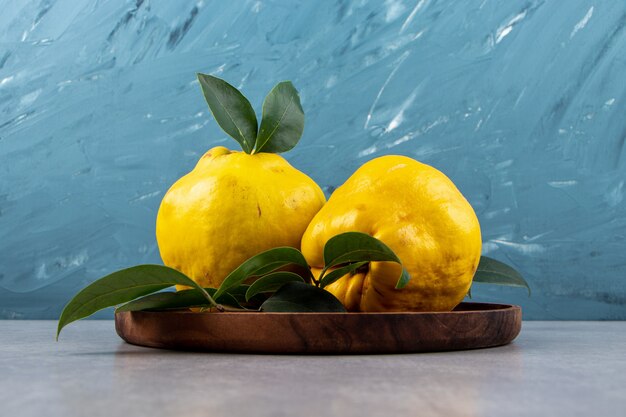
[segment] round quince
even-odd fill
[[[335,190],[324,207],[316,214],[302,237],[301,249],[316,276],[324,266],[323,247],[329,239],[341,233],[352,231],[366,233],[382,241],[397,254],[411,278],[405,288],[397,289],[396,284],[402,268],[399,264],[388,262],[371,262],[368,267],[344,276],[325,288],[339,299],[349,311],[448,311],[454,308],[468,292],[481,255],[481,236],[479,222],[472,207],[452,182],[443,173],[432,167],[407,157],[390,155],[377,158],[364,164],[341,186]]]
[[[250,102],[235,87],[214,76],[198,73],[198,80],[206,101],[219,126],[240,144],[243,151],[232,151],[222,146],[215,147],[204,154],[192,171],[178,180],[164,196],[157,215],[156,236],[161,258],[166,265],[182,272],[204,287],[219,287],[225,278],[243,262],[251,257],[269,249],[282,246],[299,247],[302,236],[309,222],[325,202],[325,196],[319,186],[309,177],[293,167],[277,153],[288,151],[297,144],[304,130],[304,115],[297,90],[289,81],[278,83],[265,98],[260,126]]]
[[[157,215],[156,232],[158,245],[163,263],[184,273],[205,287],[218,287],[226,276],[245,260],[263,251],[280,246],[299,247],[301,238],[309,222],[325,202],[324,193],[313,180],[293,167],[280,155],[269,153],[249,154],[231,151],[224,147],[215,147],[204,154],[192,171],[178,180],[164,196]]]

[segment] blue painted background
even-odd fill
[[[262,98],[278,80],[291,79],[300,91],[308,122],[300,146],[285,155],[290,162],[313,177],[327,192],[344,181],[361,163],[385,153],[405,154],[444,170],[458,185],[480,215],[486,254],[505,261],[522,271],[534,289],[531,299],[521,290],[476,286],[475,299],[522,303],[526,318],[559,319],[626,319],[626,208],[624,199],[626,120],[626,3],[622,1],[497,1],[409,0],[296,2],[291,0],[257,1],[150,1],[0,0],[0,318],[56,318],[67,299],[85,284],[113,270],[135,264],[160,261],[154,237],[154,222],[159,202],[169,185],[192,168],[204,151],[217,144],[236,146],[213,122],[194,78],[197,71],[215,73],[241,88],[259,111]]]

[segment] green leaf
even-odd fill
[[[403,288],[407,285],[411,278],[407,270],[403,268],[402,271],[401,275],[396,284],[395,288],[397,289],[401,289]]]
[[[227,293],[231,295],[240,303],[245,301],[245,295],[247,291],[247,289],[251,286],[243,284],[238,286],[230,288]]]
[[[247,309],[258,310],[260,306],[269,296],[265,293],[261,293],[256,295],[248,300],[246,300],[246,293],[250,285],[242,285],[235,287],[228,290],[228,294],[232,295],[236,300],[242,307]]]
[[[290,81],[285,81],[277,84],[266,97],[263,104],[262,118],[258,136],[256,142],[256,148],[255,152],[281,153],[291,149],[297,144],[301,137],[304,129],[304,113],[302,109],[298,92]]]
[[[260,310],[266,312],[346,312],[344,307],[332,294],[327,291],[309,284],[298,282],[291,282],[284,285],[272,296],[262,304]]]
[[[528,284],[518,271],[503,263],[494,259],[488,257],[482,256],[479,263],[477,270],[473,278],[473,282],[484,283],[508,286],[520,287],[527,288],[529,296],[532,294]]]
[[[133,311],[156,310],[178,309],[196,307],[211,307],[211,305],[201,293],[196,290],[193,289],[189,290],[183,290],[175,292],[161,292],[147,295],[129,302],[117,308],[115,312]],[[237,308],[243,308],[232,295],[225,293],[215,301],[222,304]],[[212,288],[204,288],[211,295],[215,294],[216,289]]]
[[[141,296],[156,292],[174,285],[183,285],[196,288],[210,304],[213,300],[206,291],[195,282],[181,272],[165,266],[157,265],[140,265],[118,271],[99,279],[95,281],[79,292],[70,300],[63,310],[59,320],[56,338],[58,337],[63,327],[72,322],[89,316],[102,309],[128,302]]]
[[[250,103],[238,89],[219,78],[206,74],[198,73],[197,76],[205,98],[214,117],[221,128],[238,142],[246,153],[251,153],[256,141],[258,125],[256,115]]]
[[[349,264],[332,271],[326,274],[320,281],[320,287],[323,288],[333,283],[342,277],[347,274],[352,273],[364,265],[368,264],[368,260],[363,262],[358,262]]]
[[[277,262],[273,262],[269,263],[263,267],[259,268],[256,272],[255,270],[255,276],[260,276],[273,272],[282,267],[286,265],[284,263],[283,261],[279,261]]]
[[[388,261],[402,264],[401,261],[391,249],[381,241],[367,234],[358,232],[347,232],[335,236],[328,240],[324,248],[324,261],[325,265],[321,275],[323,277],[326,271],[330,268],[337,265],[348,263],[378,261]],[[408,282],[410,277],[407,271],[403,269],[395,288],[403,288]]]
[[[281,271],[268,274],[256,280],[248,289],[245,295],[246,301],[249,301],[251,298],[260,293],[273,292],[279,289],[280,287],[288,282],[304,282],[303,277],[291,272]]]
[[[248,259],[228,275],[224,280],[214,296],[218,297],[232,288],[241,285],[247,279],[252,276],[258,275],[259,270],[264,271],[268,270],[268,265],[273,264],[277,268],[289,264],[295,264],[308,267],[306,260],[300,251],[291,247],[277,247],[258,254]]]
[[[389,247],[379,240],[367,234],[358,232],[347,232],[335,236],[328,240],[324,248],[324,261],[326,269],[341,264],[350,262],[373,261],[389,261],[401,263],[400,259],[395,254]]]

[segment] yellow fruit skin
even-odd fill
[[[399,290],[394,288],[401,271],[399,264],[387,262],[371,262],[369,271],[351,276],[347,275],[325,288],[338,298],[349,311],[450,311],[466,296],[479,261],[481,252],[481,236],[479,222],[471,206],[450,180],[438,170],[407,157],[390,155],[377,158],[364,164],[340,187],[332,194],[327,203],[314,217],[304,234],[301,246],[304,255],[317,276],[323,264],[323,248],[326,242],[335,235],[350,231],[363,232],[380,239],[396,253],[411,276],[408,286]]]
[[[162,260],[167,265],[183,272],[203,286],[218,287],[226,276],[247,259],[265,250],[280,246],[289,246],[299,248],[301,237],[309,222],[325,202],[324,194],[317,184],[309,177],[294,168],[278,154],[262,153],[250,155],[242,152],[233,152],[224,147],[215,147],[204,154],[192,171],[178,180],[164,196],[158,212],[156,224],[156,236]]]

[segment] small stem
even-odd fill
[[[322,280],[328,269],[328,268],[326,265],[322,270],[317,280],[315,281],[319,283]]]
[[[245,309],[233,307],[226,306],[222,305],[220,305],[218,306],[222,309],[217,311],[226,312],[238,312],[245,311]]]
[[[222,306],[216,302],[213,298],[203,287],[199,286],[199,288],[206,299],[208,300],[211,307],[215,308],[219,311],[224,311]]]
[[[243,309],[232,307],[226,306],[219,304],[215,306],[204,307],[200,309],[200,312],[205,312],[213,308],[219,312],[234,312],[245,311],[245,309]]]
[[[311,273],[311,278],[316,287],[320,287],[320,284],[323,277],[327,270],[327,269],[328,268],[324,267],[321,272],[318,278],[314,278],[316,277]]]

